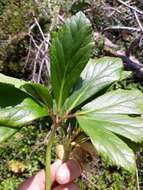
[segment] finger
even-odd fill
[[[36,175],[32,177],[27,180],[20,186],[18,190],[34,190],[32,189],[37,190],[45,190],[45,172],[44,170],[40,170]],[[58,160],[53,164],[51,166],[51,177],[52,183],[54,182],[56,177],[56,173],[58,169],[62,163],[62,161]]]
[[[62,185],[55,188],[52,190],[81,190],[77,187],[78,186],[72,183],[69,184],[63,185]]]
[[[45,171],[44,170],[40,170],[35,176],[33,180],[33,184],[35,185],[36,183],[38,187],[40,187],[40,190],[42,189],[43,190],[44,190],[45,186]],[[58,170],[62,163],[62,161],[61,160],[57,160],[56,162],[51,165],[51,178],[52,184],[54,182],[56,178],[56,174]]]
[[[28,179],[23,183],[21,185],[18,189],[19,190],[34,190],[32,189],[37,190],[44,190],[45,188],[45,175],[44,170],[39,171],[35,176],[34,176]]]
[[[62,164],[62,161],[61,160],[57,160],[56,162],[51,165],[51,176],[52,184],[56,179],[56,174],[59,168]]]
[[[81,174],[81,170],[80,166],[77,161],[73,160],[69,160],[68,162],[67,160],[67,163],[62,164],[57,171],[56,176],[56,181],[60,184],[66,184],[72,181],[76,178],[80,176]]]

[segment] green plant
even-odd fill
[[[82,148],[85,142],[91,141],[97,151],[107,163],[124,168],[134,173],[136,172],[136,165],[134,153],[128,144],[132,142],[139,142],[143,141],[143,120],[141,117],[143,110],[143,94],[138,90],[117,90],[107,91],[108,87],[114,82],[120,80],[123,74],[123,65],[121,59],[110,57],[105,57],[98,59],[89,59],[91,55],[94,44],[92,29],[90,22],[83,13],[79,12],[74,16],[67,20],[63,26],[58,32],[54,33],[50,49],[51,71],[51,86],[46,87],[40,84],[36,84],[13,78],[0,74],[0,140],[1,142],[21,129],[21,127],[28,124],[34,120],[41,119],[50,131],[47,142],[46,161],[46,190],[51,190],[50,172],[51,154],[51,148],[57,131],[62,134],[63,148],[64,149],[62,157],[63,161],[67,160],[77,148],[76,144]]]
[[[2,14],[5,7],[9,2],[9,0],[1,0],[0,3],[0,16]]]

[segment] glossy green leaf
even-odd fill
[[[96,113],[100,113],[107,114],[105,113],[118,114],[142,114],[143,110],[143,94],[138,90],[114,90],[116,91],[111,91],[99,97],[87,104],[83,107],[84,111],[82,112],[87,113],[92,113],[92,114]]]
[[[133,153],[126,143],[121,140],[117,135],[122,136],[135,142],[143,142],[143,119],[140,117],[136,117],[137,115],[141,115],[143,111],[143,94],[138,90],[115,90],[117,91],[112,91],[105,94],[97,98],[84,106],[82,111],[77,112],[77,118],[81,128],[88,134],[92,141],[96,149],[103,157],[106,161],[112,164],[123,167],[130,171],[135,171],[136,166]]]
[[[7,127],[0,126],[0,143],[4,141],[16,133],[19,129]]]
[[[131,172],[135,172],[136,168],[135,157],[133,151],[118,137],[110,131],[104,128],[96,126],[96,121],[95,123],[87,117],[82,116],[78,116],[77,118],[80,125],[80,126],[84,131],[90,138],[94,146],[98,153],[102,156],[105,161],[109,164],[120,166]]]
[[[102,57],[104,58],[96,59],[91,59],[83,71],[81,75],[81,76],[83,83],[81,84],[81,88],[75,91],[66,101],[63,108],[66,112],[70,112],[71,110],[85,101],[107,86],[120,79],[121,75],[122,75],[123,65],[121,59],[112,57]]]
[[[119,135],[129,139],[135,142],[143,142],[143,118],[139,117],[131,117],[127,115],[109,114],[98,113],[94,113],[94,115],[90,114],[86,114],[84,115],[84,119],[89,120],[92,125],[99,128],[108,130]]]
[[[63,26],[54,36],[52,42],[50,51],[51,65],[51,73],[52,85],[55,98],[58,105],[59,110],[63,104],[65,100],[69,95],[73,86],[76,82],[89,59],[94,43],[92,32],[92,28],[90,22],[82,12],[79,12],[74,16],[67,20]]]
[[[41,105],[37,102],[31,97],[30,96],[11,85],[1,83],[0,86],[0,126],[15,127],[19,126],[24,125],[34,120],[48,115],[48,111],[47,108]]]
[[[17,88],[19,88],[26,83],[28,83],[26,81],[19,79],[18,79],[11,77],[5,75],[0,73],[0,83],[4,83],[13,85]]]
[[[38,101],[45,104],[49,107],[53,106],[52,105],[52,98],[50,93],[48,87],[44,87],[44,86],[40,84],[28,83],[24,85],[21,88],[25,90],[25,92],[32,96],[34,98]]]
[[[25,80],[18,79],[11,77],[1,74],[0,75],[0,83],[9,84],[10,84],[23,91],[27,93],[33,97],[35,99],[40,102],[45,104],[49,107],[53,106],[52,105],[52,98],[49,91],[47,87],[45,87],[42,85],[24,81]]]

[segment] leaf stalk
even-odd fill
[[[54,139],[55,134],[57,127],[57,125],[53,124],[51,128],[52,128],[52,129],[47,142],[46,155],[46,165],[45,163],[46,167],[46,175],[45,173],[46,179],[46,190],[51,190],[52,183],[51,182],[51,152],[52,146]]]

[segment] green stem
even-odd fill
[[[136,176],[137,186],[137,190],[140,190],[139,179],[137,166],[136,168]]]
[[[51,151],[53,142],[56,129],[56,128],[53,124],[52,129],[47,142],[46,157],[46,190],[51,190],[52,183],[51,182]]]

